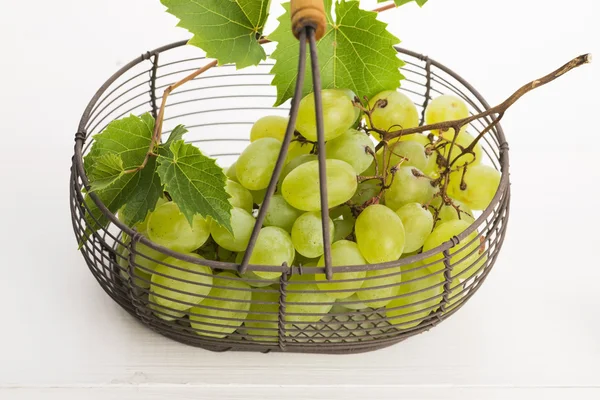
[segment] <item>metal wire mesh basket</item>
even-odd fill
[[[501,184],[493,200],[468,229],[450,241],[430,251],[382,264],[336,267],[334,278],[349,289],[307,290],[303,285],[312,283],[314,278],[303,265],[249,266],[245,274],[238,274],[241,264],[194,259],[158,246],[123,224],[103,204],[97,204],[111,222],[92,235],[80,249],[92,273],[105,291],[128,312],[155,331],[180,342],[216,351],[234,350],[336,353],[354,353],[383,348],[429,329],[454,313],[478,290],[496,261],[506,232],[510,201],[508,147],[500,125],[495,125],[481,141],[485,162],[502,172]],[[247,144],[249,127],[259,118],[266,115],[287,115],[288,107],[271,108],[276,96],[269,71],[273,64],[269,60],[256,67],[239,71],[232,64],[213,68],[171,95],[164,124],[165,135],[177,124],[185,124],[189,130],[187,139],[224,166],[232,164]],[[205,59],[183,41],[145,53],[119,70],[97,92],[84,112],[77,134],[70,180],[70,203],[73,226],[77,239],[81,240],[90,222],[84,197],[87,180],[83,166],[83,157],[89,150],[95,134],[100,132],[112,121],[132,113],[138,115],[150,111],[156,118],[157,104],[164,89],[205,64]],[[400,90],[412,99],[420,111],[424,111],[430,99],[440,94],[454,94],[466,101],[473,115],[489,109],[489,105],[477,91],[458,75],[436,61],[408,50],[397,48],[406,64],[402,69],[405,79]],[[166,255],[206,266],[181,280],[190,291],[179,291],[185,299],[158,303],[155,298],[165,296],[151,289],[148,274],[142,274],[150,258],[148,254],[160,255],[156,261],[177,270],[178,266],[165,262]],[[400,288],[386,307],[373,308],[355,296],[346,297],[344,293],[394,287]],[[492,124],[492,116],[474,120],[468,128],[475,135]],[[234,298],[219,297],[219,289],[230,288],[232,281],[238,293]],[[211,276],[212,284],[203,283],[194,277]],[[412,279],[393,279],[399,275],[417,277]],[[325,272],[323,268],[313,268],[310,273]],[[269,271],[276,279],[263,279]],[[462,262],[459,274],[452,269]]]

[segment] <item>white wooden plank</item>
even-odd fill
[[[167,387],[157,386],[115,387],[45,388],[26,388],[0,389],[0,398],[8,400],[79,400],[84,398],[88,400],[162,400],[166,398],[181,400],[245,400],[251,398],[266,400],[304,400],[329,399],[362,400],[366,399],[389,400],[406,399],[435,400],[441,399],[448,400],[503,400],[507,399],[518,400],[542,399],[547,400],[563,400],[567,398],[582,400],[597,400],[600,395],[600,388],[565,388],[561,387],[547,388],[527,387],[523,388],[505,387],[406,387],[400,386],[370,387],[348,386],[344,387],[318,386],[252,386],[234,387],[226,385],[223,386],[179,387],[175,386]]]

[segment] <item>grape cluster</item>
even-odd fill
[[[285,326],[289,329],[310,329],[326,320],[331,310],[384,309],[390,323],[404,330],[417,325],[439,306],[447,279],[441,253],[407,266],[359,271],[336,270],[347,266],[384,263],[433,249],[463,232],[475,219],[474,211],[483,210],[491,203],[500,182],[500,172],[482,163],[482,148],[464,128],[458,134],[452,130],[408,135],[385,141],[380,133],[419,126],[418,110],[407,96],[395,91],[382,92],[363,106],[350,90],[329,89],[322,91],[329,219],[333,280],[310,270],[325,265],[321,215],[319,170],[314,98],[311,93],[301,101],[295,133],[275,194],[272,198],[249,261],[253,265],[303,265],[303,274],[290,276],[288,284]],[[198,335],[223,338],[239,330],[255,340],[274,341],[278,334],[279,290],[280,272],[252,270],[242,275],[231,272],[217,272],[206,266],[171,258],[138,243],[134,258],[130,257],[128,245],[118,249],[124,279],[133,269],[135,285],[149,290],[149,304],[159,318],[170,322],[188,316],[191,326]],[[230,231],[215,222],[197,215],[191,225],[173,202],[161,198],[154,211],[134,228],[155,243],[196,258],[240,263],[244,255],[279,154],[288,120],[278,116],[267,116],[256,121],[250,133],[250,143],[236,162],[225,171],[232,210]],[[485,249],[476,230],[449,251],[452,277],[450,307],[459,297],[451,294],[461,292],[461,285],[486,262]],[[425,119],[428,124],[465,118],[469,115],[467,105],[458,97],[445,95],[432,100],[426,110]]]

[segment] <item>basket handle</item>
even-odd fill
[[[292,29],[294,36],[299,39],[300,33],[308,27],[315,29],[316,39],[317,40],[321,39],[325,33],[326,29],[326,17],[323,0],[291,0],[290,5]]]

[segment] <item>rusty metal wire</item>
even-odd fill
[[[398,288],[397,293],[386,298],[392,302],[383,308],[372,308],[355,294],[365,288],[322,291],[314,285],[314,275],[332,271],[321,267],[247,265],[249,256],[240,263],[200,260],[158,246],[122,223],[101,203],[96,203],[110,222],[105,228],[91,215],[83,194],[88,183],[83,167],[83,158],[93,141],[93,135],[102,131],[109,122],[129,114],[155,113],[163,90],[206,62],[203,57],[191,56],[186,42],[178,42],[143,54],[113,75],[96,93],[83,114],[75,139],[75,150],[70,178],[70,203],[74,232],[79,243],[88,228],[99,228],[81,247],[81,252],[91,272],[105,292],[132,315],[158,333],[181,342],[215,351],[235,350],[322,353],[356,353],[386,347],[429,329],[455,313],[481,286],[496,261],[505,236],[509,212],[510,196],[508,146],[499,124],[481,141],[486,162],[502,172],[500,187],[491,204],[466,231],[434,250],[382,264],[335,267],[334,282],[360,286],[360,282],[378,280],[369,289]],[[271,114],[286,115],[290,108],[271,108],[276,97],[269,73],[271,60],[256,67],[239,71],[228,65],[212,69],[170,96],[164,128],[166,135],[176,124],[184,123],[190,131],[186,139],[199,146],[205,154],[216,157],[223,165],[231,164],[248,143],[248,130],[257,118]],[[454,94],[465,100],[474,115],[490,107],[475,89],[453,71],[425,56],[398,47],[398,51],[406,63],[401,72],[407,77],[400,90],[412,98],[422,113],[431,98],[444,93]],[[210,267],[210,273],[200,270],[189,271],[185,280],[155,270],[155,265],[163,265],[174,271],[186,271],[165,261],[165,255]],[[173,279],[187,285],[187,290],[176,290],[152,281],[152,274]],[[336,280],[335,273],[382,270],[378,275]],[[468,129],[476,135],[490,125],[492,117],[472,121]],[[241,295],[228,298],[219,297],[218,289],[236,290]],[[279,272],[279,277],[273,280],[261,279],[255,272]],[[159,261],[146,254],[162,254]],[[337,297],[322,298],[323,293]]]

